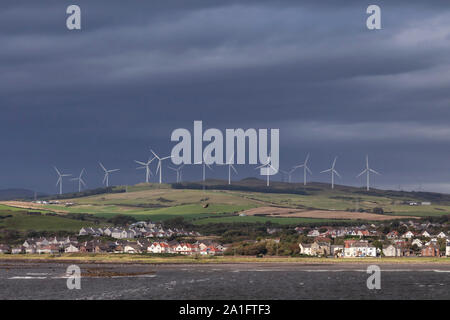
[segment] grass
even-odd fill
[[[311,223],[337,221],[329,218],[324,219],[293,217],[273,217],[253,216],[240,217],[236,213],[252,208],[264,206],[275,206],[297,208],[327,210],[342,210],[362,208],[369,211],[376,207],[383,207],[386,215],[434,216],[446,215],[450,214],[450,205],[433,204],[429,206],[411,206],[401,204],[409,199],[397,197],[391,197],[389,192],[376,191],[372,194],[357,193],[354,189],[338,187],[333,191],[323,186],[318,185],[306,186],[307,195],[288,193],[270,193],[247,191],[221,190],[172,189],[168,184],[141,184],[134,186],[129,186],[127,193],[118,193],[102,194],[79,198],[64,200],[76,204],[69,207],[54,205],[42,206],[42,210],[64,213],[85,213],[100,217],[108,218],[120,214],[129,215],[139,220],[146,220],[161,221],[175,217],[180,216],[197,224],[245,222],[264,222],[268,221],[281,224],[290,224]],[[0,205],[0,209],[7,209],[5,205]],[[206,208],[202,208],[205,203],[210,205]],[[24,210],[15,208],[10,210]]]
[[[201,225],[211,223],[264,223],[268,221],[273,223],[284,224],[298,224],[321,223],[326,223],[335,221],[344,222],[350,222],[350,220],[340,220],[326,219],[304,218],[289,218],[279,217],[281,218],[273,217],[251,216],[231,216],[227,217],[211,217],[197,220],[193,221],[194,224]]]
[[[4,217],[10,215],[12,216],[0,220],[0,226],[10,230],[25,231],[31,230],[38,231],[63,231],[78,232],[82,226],[93,226],[95,224],[84,221],[70,219],[59,216],[41,215],[29,215],[24,212],[18,211],[0,211],[0,216]]]
[[[344,264],[348,263],[359,264],[381,264],[385,263],[390,264],[450,264],[450,258],[418,257],[392,258],[342,258],[338,259],[326,258],[302,257],[268,257],[260,258],[245,256],[211,256],[203,257],[185,256],[163,257],[157,257],[150,255],[138,254],[65,254],[56,256],[54,255],[43,254],[41,255],[0,255],[0,260],[23,260],[53,262],[57,261],[62,262],[76,261],[86,263],[138,263],[161,264],[210,264],[233,263],[299,263],[310,264],[314,263],[335,264]]]

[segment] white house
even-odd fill
[[[408,239],[410,239],[414,237],[414,233],[410,231],[408,231],[401,237]]]
[[[383,254],[387,257],[397,257],[402,256],[402,251],[400,247],[396,246],[392,245],[386,246],[388,247],[383,247]]]
[[[430,235],[426,230],[424,231],[420,234],[424,237],[428,237],[428,238],[432,236]]]
[[[64,253],[75,253],[79,252],[79,248],[75,246],[72,244],[70,244],[70,245],[66,247],[64,251],[66,252]]]
[[[300,243],[299,245],[300,251],[300,253],[306,255],[310,255],[312,254],[311,249],[311,244],[304,244]]]
[[[417,247],[421,248],[423,245],[422,241],[419,239],[414,239],[411,244],[412,245],[417,245]]]
[[[344,257],[375,257],[377,256],[377,252],[376,247],[364,241],[355,241],[357,242],[350,243],[347,247],[347,244],[344,249]]]
[[[447,236],[444,232],[440,232],[437,236],[437,238],[445,238],[446,240]]]
[[[124,249],[124,253],[130,253],[134,254],[136,253],[140,253],[140,249],[139,246],[135,245],[132,245],[128,244],[130,245],[125,245]]]
[[[24,248],[21,246],[17,247],[13,247],[11,250],[11,253],[14,254],[19,254],[24,253]]]

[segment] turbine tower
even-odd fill
[[[306,185],[307,179],[307,174],[308,172],[311,176],[313,174],[307,165],[309,158],[309,153],[308,153],[306,158],[303,164],[301,164],[295,167],[296,168],[303,168],[303,184]]]
[[[83,168],[80,174],[77,178],[69,179],[72,181],[78,181],[78,192],[81,192],[82,185],[86,187],[86,184],[82,178],[83,175],[85,171],[85,169]]]
[[[156,172],[157,174],[159,170],[159,182],[161,185],[162,181],[162,161],[173,157],[171,156],[169,156],[161,158],[152,150],[151,151],[156,158],[158,159],[158,163]]]
[[[156,157],[155,157],[152,159],[148,158],[150,159],[146,162],[143,162],[135,160],[133,161],[138,164],[142,166],[135,169],[145,169],[146,171],[145,183],[149,183],[150,175],[152,175],[152,173],[149,167],[151,163]]]
[[[331,188],[334,189],[334,174],[336,174],[340,179],[341,177],[337,171],[335,170],[335,166],[337,158],[338,157],[335,157],[331,168],[320,172],[321,173],[331,172]]]
[[[182,180],[182,169],[184,166],[184,164],[178,167],[179,168],[174,168],[170,166],[168,166],[168,168],[176,172],[176,179],[177,183],[181,182]]]
[[[267,169],[267,170],[272,169],[276,171],[277,171],[271,164],[271,155],[268,156],[266,163],[254,169],[268,168]],[[271,175],[267,174],[267,186],[270,186],[270,176]]]
[[[99,164],[104,171],[105,173],[103,181],[103,185],[104,184],[107,186],[105,187],[109,187],[109,174],[113,172],[120,171],[120,169],[116,169],[108,170],[105,168],[101,162],[99,162]]]
[[[234,157],[234,152],[227,163],[223,164],[220,165],[227,165],[228,167],[228,185],[231,185],[231,170],[232,170],[236,173],[234,174],[239,174],[233,165],[232,160]]]
[[[290,171],[287,171],[279,169],[280,172],[284,174],[284,175],[288,177],[288,183],[292,183],[291,182],[292,175],[293,173],[296,169],[294,166]],[[283,181],[284,183],[284,179],[283,177]]]
[[[368,192],[370,189],[370,174],[371,172],[376,174],[379,175],[381,174],[374,170],[369,167],[369,158],[367,154],[366,156],[366,168],[356,177],[359,177],[365,173],[366,173],[366,188]]]
[[[202,165],[202,181],[205,182],[206,178],[206,167],[212,171],[213,171],[212,167],[208,164],[207,164],[203,161],[194,163],[196,165]]]
[[[67,177],[72,175],[70,174],[61,174],[59,170],[55,167],[54,168],[58,175],[58,179],[56,185],[57,187],[59,183],[59,190],[60,188],[59,192],[60,196],[62,193],[62,189],[63,177]]]

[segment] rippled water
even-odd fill
[[[450,299],[450,266],[440,266],[413,265],[395,266],[381,265],[381,290],[367,290],[366,281],[369,276],[364,265],[348,265],[248,264],[211,265],[79,265],[82,270],[95,269],[126,273],[141,273],[137,276],[97,277],[81,278],[81,290],[69,290],[66,285],[65,272],[68,264],[29,263],[4,263],[0,263],[0,299],[181,299],[306,299]]]

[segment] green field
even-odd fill
[[[34,231],[65,231],[78,232],[81,227],[86,226],[94,226],[93,222],[90,222],[75,220],[59,216],[41,215],[29,215],[22,211],[17,210],[15,211],[10,211],[2,210],[0,213],[0,226],[10,230],[25,231],[33,230]],[[6,217],[10,215],[12,217]]]
[[[128,187],[128,192],[107,193],[64,200],[61,202],[73,202],[73,206],[55,205],[43,205],[29,211],[55,212],[61,215],[69,213],[81,213],[107,219],[120,214],[132,216],[138,220],[162,221],[175,217],[181,217],[198,225],[213,223],[232,223],[239,222],[252,223],[269,221],[273,223],[285,224],[329,223],[337,220],[329,218],[299,217],[238,216],[241,211],[253,208],[271,206],[309,210],[343,211],[363,209],[369,212],[376,207],[382,207],[386,215],[411,216],[420,217],[450,215],[450,196],[446,195],[426,193],[415,193],[375,190],[368,193],[364,189],[341,186],[337,186],[335,190],[330,190],[328,185],[314,183],[305,187],[298,184],[274,183],[274,187],[266,188],[264,181],[247,179],[236,183],[237,190],[225,190],[226,183],[219,181],[208,181],[208,188],[205,192],[197,185],[190,185],[183,189],[179,187],[173,188],[166,184],[143,184]],[[24,209],[10,207],[0,204],[0,212],[13,212],[13,217],[0,220],[0,227],[22,230],[77,230],[82,226],[90,226],[84,221],[74,220],[61,217],[45,216],[32,216],[21,213]],[[432,201],[432,206],[408,206],[409,201]],[[117,187],[116,191],[125,190],[125,187]],[[224,187],[224,189],[211,190],[215,188]],[[354,220],[359,219],[356,212]],[[351,220],[339,220],[342,222]]]
[[[323,223],[327,223],[336,221],[338,220],[329,219],[303,218],[286,218],[272,217],[250,216],[230,216],[228,217],[213,217],[201,219],[193,221],[193,223],[198,225],[212,223],[264,223],[268,221],[279,224],[288,224],[286,225],[295,224],[300,224]],[[341,222],[349,222],[352,220],[339,220]]]

